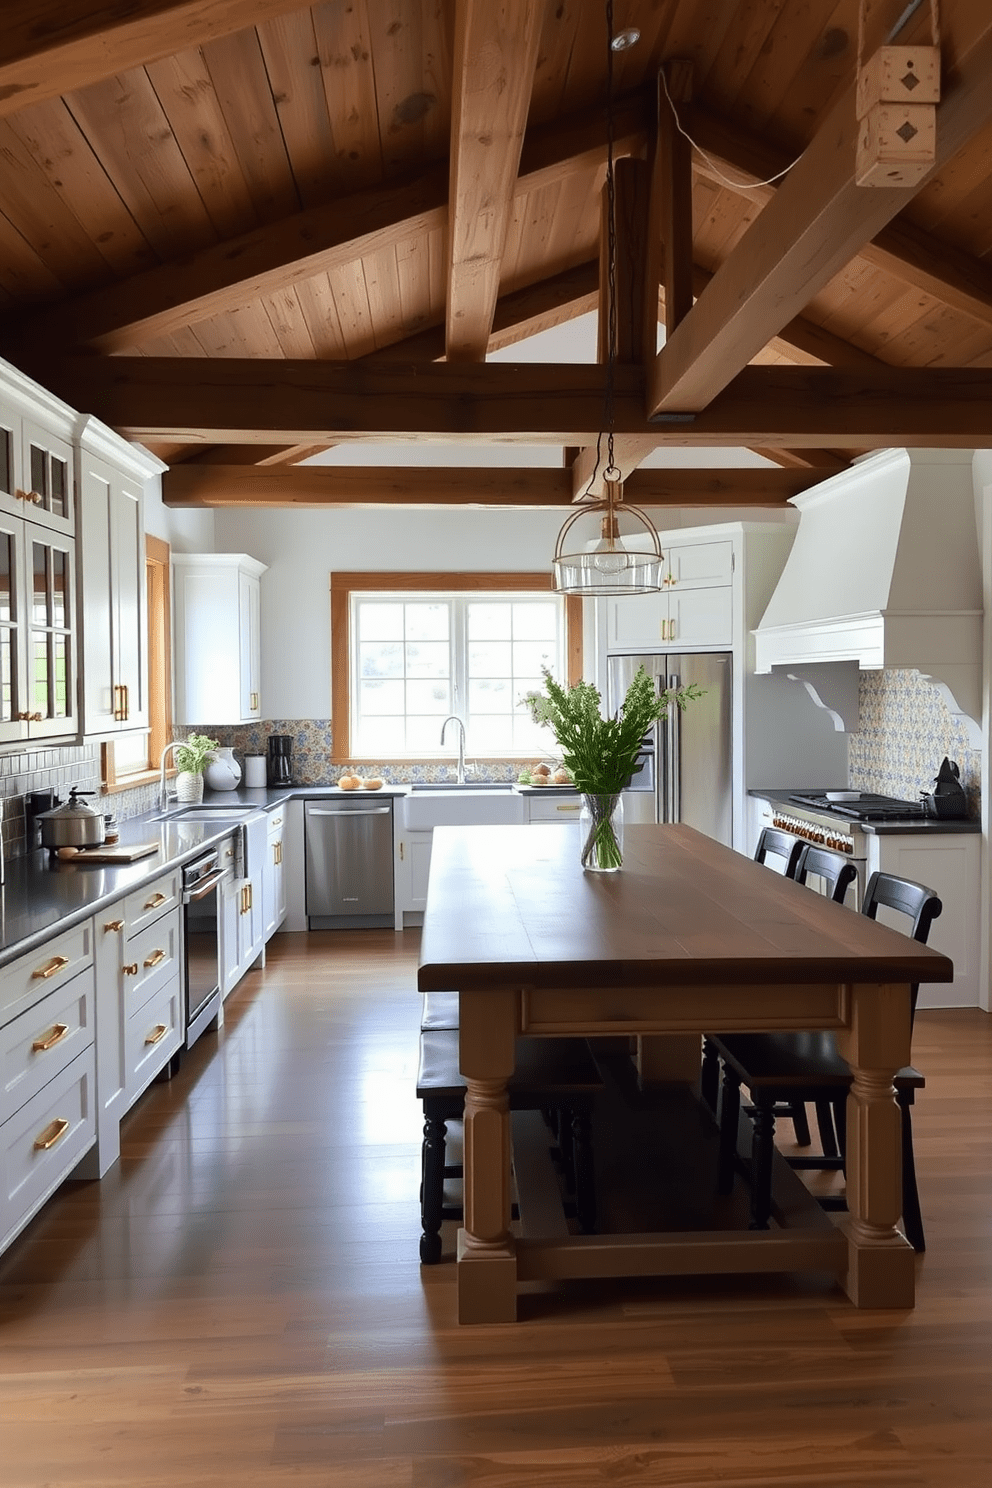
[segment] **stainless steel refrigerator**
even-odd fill
[[[643,759],[624,796],[624,818],[627,823],[683,822],[724,843],[732,846],[732,661],[730,653],[612,655],[608,658],[608,706],[611,714],[617,711],[639,666],[643,665],[659,691],[696,683],[705,695],[680,712],[674,704],[645,738]]]

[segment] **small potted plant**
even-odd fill
[[[592,871],[615,871],[622,866],[622,792],[629,782],[641,749],[645,733],[674,703],[681,709],[703,694],[696,684],[659,693],[642,665],[637,672],[614,719],[602,717],[600,692],[590,683],[581,682],[570,688],[562,687],[545,668],[545,691],[528,693],[524,699],[535,721],[553,729],[564,765],[584,799],[580,824],[581,866]]]
[[[213,757],[213,752],[218,746],[218,742],[206,735],[193,733],[175,747],[176,781],[176,796],[178,801],[184,803],[196,803],[202,800],[204,783],[203,772],[206,765]]]

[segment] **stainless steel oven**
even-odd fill
[[[209,849],[183,868],[184,967],[186,1010],[186,1047],[190,1048],[209,1023],[218,1016],[221,1006],[220,896],[222,885],[233,876],[233,864],[223,864],[223,844]]]

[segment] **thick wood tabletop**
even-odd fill
[[[581,869],[575,830],[556,825],[445,827],[435,829],[418,980],[421,991],[506,986],[686,985],[815,982],[947,982],[954,978],[951,959],[783,877],[685,826],[634,826],[625,831],[623,869],[616,874],[590,874]]]

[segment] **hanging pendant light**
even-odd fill
[[[606,180],[607,212],[607,344],[604,421],[607,443],[607,461],[603,473],[606,495],[601,501],[583,498],[560,530],[552,566],[553,586],[556,591],[599,598],[661,591],[663,556],[657,531],[644,512],[623,502],[622,474],[614,461],[614,379],[617,340],[616,241],[613,99],[613,53],[634,43],[624,34],[613,36],[613,0],[607,0],[607,157]],[[588,486],[594,485],[600,466],[601,435],[597,445],[597,461]]]

